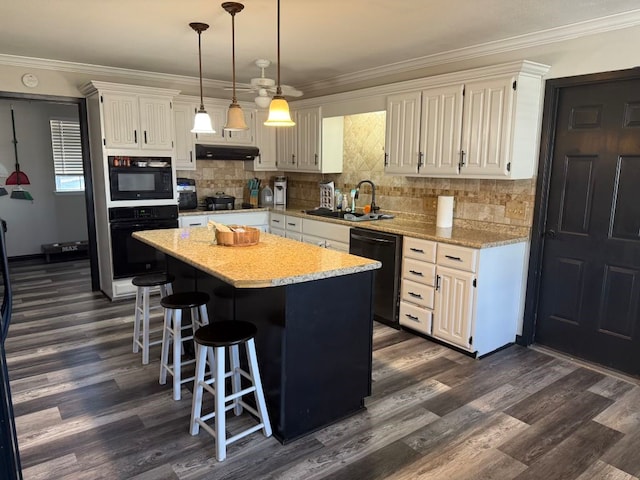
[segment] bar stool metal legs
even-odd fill
[[[137,287],[136,295],[133,340],[133,352],[138,353],[142,348],[142,363],[145,365],[149,363],[149,347],[160,344],[161,340],[150,341],[150,334],[155,332],[150,332],[150,312],[161,308],[160,304],[153,307],[150,303],[150,290],[155,287],[159,287],[161,298],[166,296],[172,294],[172,284],[174,276],[163,273],[138,276],[132,279],[132,284]]]
[[[194,376],[182,378],[182,366],[195,363],[195,359],[185,361],[181,358],[183,343],[193,339],[193,332],[209,323],[207,310],[208,294],[201,292],[184,292],[167,296],[160,301],[165,310],[159,383],[166,384],[167,374],[173,375],[173,400],[181,400],[181,385],[194,380]],[[183,310],[191,310],[191,323],[187,325],[182,325]],[[172,346],[172,363],[169,362],[169,352]]]
[[[198,435],[200,426],[215,438],[217,461],[223,461],[226,457],[227,445],[261,429],[268,438],[272,433],[258,366],[254,339],[257,328],[249,322],[233,321],[219,321],[199,329],[194,336],[197,345],[196,372],[192,405],[191,434]],[[258,423],[230,437],[226,437],[226,411],[233,410],[236,416],[242,414],[244,408],[258,418]],[[202,403],[205,390],[214,396],[214,412],[202,416]],[[205,380],[204,376],[208,353],[213,350],[214,354],[213,377]],[[249,372],[240,368],[239,343],[245,343]],[[256,409],[242,400],[243,396],[254,393]],[[227,377],[231,380],[232,392],[228,395],[224,392]],[[230,370],[226,371],[225,349],[229,348]],[[242,388],[242,378],[248,380],[249,386]],[[205,423],[212,418],[214,419],[214,428]]]

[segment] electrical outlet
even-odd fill
[[[526,202],[516,201],[510,201],[506,203],[505,210],[505,216],[508,218],[520,220],[526,220],[527,208],[528,206]]]

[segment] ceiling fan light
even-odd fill
[[[249,128],[245,120],[244,114],[239,104],[234,101],[229,107],[227,114],[227,120],[226,124],[223,128],[228,131],[241,131],[248,130]]]
[[[260,96],[255,97],[254,101],[257,106],[263,109],[265,109],[269,108],[271,102],[271,98],[268,96],[264,96],[258,95]]]
[[[295,122],[291,119],[289,107],[288,103],[285,98],[279,95],[275,95],[271,101],[269,108],[269,113],[267,121],[263,122],[265,126],[281,127],[294,126]]]
[[[216,133],[212,126],[211,118],[205,110],[202,107],[196,114],[194,120],[194,125],[191,131],[193,133],[207,133],[211,134]]]

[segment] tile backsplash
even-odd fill
[[[536,179],[518,180],[493,180],[421,178],[384,174],[385,111],[344,116],[344,157],[343,174],[331,174],[285,173],[288,180],[288,204],[310,209],[319,205],[319,182],[334,180],[336,188],[349,192],[362,179],[372,180],[376,186],[376,203],[383,212],[414,217],[418,221],[435,222],[437,195],[451,195],[455,197],[454,225],[480,229],[488,229],[521,235],[529,233],[532,223]],[[254,172],[246,168],[243,161],[198,161],[197,171],[179,171],[178,175],[196,179],[199,199],[219,191],[235,196],[238,203],[245,195],[247,180],[255,176],[272,185],[276,172]],[[363,185],[357,205],[362,206],[370,202],[369,185]]]

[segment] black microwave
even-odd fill
[[[111,201],[124,200],[137,200],[170,199],[174,198],[174,184],[170,157],[146,157],[108,156],[109,170],[110,192]]]

